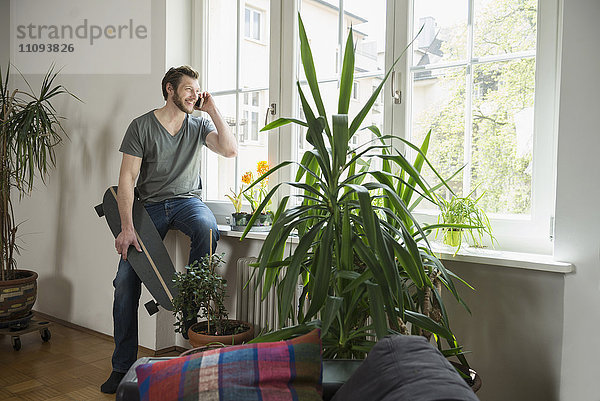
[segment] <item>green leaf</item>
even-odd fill
[[[302,126],[307,127],[308,127],[308,123],[297,119],[287,118],[279,118],[265,126],[259,131],[262,132],[274,129],[291,123],[295,123]]]
[[[342,165],[346,164],[346,155],[348,148],[348,115],[344,114],[336,114],[332,116],[333,132],[333,147],[334,149],[333,154],[334,162],[333,171],[338,171]]]
[[[417,153],[417,155],[413,164],[415,169],[417,173],[421,174],[423,163],[428,150],[431,133],[431,128],[427,133],[424,139],[420,148],[421,152]],[[403,200],[406,205],[410,204],[413,193],[411,189],[415,184],[415,179],[411,176],[408,180],[408,185],[402,195]]]
[[[383,296],[380,285],[368,283],[367,288],[369,299],[369,306],[376,334],[378,339],[381,339],[388,334],[387,318],[385,313]]]
[[[406,310],[405,314],[407,321],[421,328],[437,335],[453,341],[454,337],[452,333],[446,328],[440,325],[429,317],[420,313],[414,311]]]
[[[321,96],[313,60],[312,53],[309,42],[300,13],[298,13],[299,25],[300,49],[301,58],[305,73],[306,78],[312,94],[320,116],[326,116],[325,108]],[[325,123],[325,129],[328,131],[327,123]]]
[[[310,278],[313,288],[311,300],[309,308],[305,315],[305,319],[309,319],[315,315],[322,308],[328,294],[329,287],[332,268],[332,256],[331,252],[333,228],[332,224],[328,224],[324,230],[318,249],[318,259],[312,262]]]
[[[346,42],[340,81],[340,86],[338,108],[338,114],[348,114],[349,105],[354,82],[354,64],[355,62],[353,38],[353,30],[351,26],[350,28]]]
[[[282,289],[279,304],[279,311],[280,321],[283,321],[282,317],[287,317],[292,307],[292,303],[293,297],[296,292],[296,288],[298,284],[298,278],[300,271],[301,263],[306,259],[308,251],[312,248],[314,240],[317,235],[320,231],[325,222],[324,220],[310,229],[300,240],[293,255],[285,276],[280,285]]]
[[[337,315],[342,305],[344,299],[340,297],[331,296],[327,296],[324,309],[322,311],[322,336],[325,336],[328,332],[330,326],[334,319]]]

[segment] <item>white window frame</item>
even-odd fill
[[[288,6],[287,2],[282,5],[280,1],[270,0],[270,38],[269,81],[269,104],[276,103],[276,115],[270,115],[271,120],[285,114],[289,110],[279,108],[281,92],[281,81],[280,72],[283,77],[296,73],[293,64],[286,68],[282,68],[279,54],[288,50],[284,45],[283,34],[290,35],[297,26],[297,22],[287,21],[287,26],[281,22],[282,9]],[[207,87],[207,65],[210,61],[207,56],[207,48],[203,39],[208,37],[208,0],[199,0],[192,3],[192,40],[191,47],[192,65],[196,66],[200,73],[199,81],[201,89]],[[279,160],[290,159],[291,145],[289,146],[290,152],[280,151],[280,132],[287,127],[283,127],[270,133],[259,133],[259,135],[268,135],[268,162],[270,166],[276,165]],[[227,224],[233,210],[232,202],[224,200],[205,199],[205,202],[213,212],[219,224]],[[237,0],[238,17],[236,23],[232,25],[232,29],[237,29],[239,33],[237,37],[237,59],[240,60],[241,46],[241,40],[253,40],[245,38],[243,28],[246,2],[242,0]],[[262,90],[266,88],[240,88],[239,83],[240,79],[239,74],[236,78],[236,89],[230,93],[225,92],[217,94],[236,94],[236,104],[240,105],[240,97],[246,92]],[[203,164],[201,168],[202,182],[206,182],[207,162],[207,157],[203,157]],[[282,180],[281,173],[276,172],[271,176],[270,185]],[[259,110],[259,127],[261,127],[263,115],[263,110]],[[241,177],[235,177],[236,190],[241,181]],[[236,174],[238,174],[238,162],[236,158]],[[264,28],[261,28],[263,39],[265,34]],[[242,115],[242,108],[238,108],[239,114]],[[278,204],[278,199],[274,199],[274,203]],[[290,174],[286,179],[292,178]],[[239,115],[235,121],[239,121]]]
[[[493,231],[499,242],[499,249],[504,250],[548,254],[552,254],[551,229],[555,196],[558,89],[560,42],[559,38],[562,4],[562,0],[539,0],[538,9],[536,71],[534,154],[532,185],[532,205],[530,217],[514,216],[491,216]],[[268,116],[270,122],[279,117],[296,115],[298,106],[296,88],[298,66],[298,23],[297,18],[298,0],[282,1],[270,0],[270,53],[269,104],[276,104],[276,114]],[[402,102],[396,104],[392,96],[391,79],[387,81],[383,90],[384,132],[409,132],[410,122],[407,112],[410,108],[410,95],[409,90],[411,57],[404,57],[395,67],[395,90],[401,91]],[[386,70],[391,66],[394,60],[411,40],[413,29],[409,20],[411,13],[411,0],[388,0],[386,19]],[[286,125],[268,133],[269,163],[272,167],[282,161],[294,159],[297,148],[297,130],[294,125]],[[193,38],[205,37],[207,24],[203,24],[207,0],[193,2],[195,23],[192,24]],[[285,168],[273,175],[270,184],[293,179],[293,169]],[[199,43],[192,43],[194,51],[194,65],[200,66],[206,58]],[[438,219],[434,213],[417,213],[417,217],[424,222],[434,222]],[[206,201],[217,215],[219,206],[230,203],[225,201]],[[242,29],[245,2],[238,0],[242,21],[238,21],[238,28]],[[288,189],[284,185],[274,201],[275,205]],[[259,125],[263,124],[263,115],[259,113]],[[402,149],[400,141],[394,141],[395,146]],[[201,87],[207,77],[203,73]],[[245,40],[243,32],[238,38]]]
[[[558,63],[560,51],[559,29],[561,21],[562,0],[538,0],[535,104],[534,109],[534,130],[531,216],[509,216],[489,215],[493,231],[500,245],[496,247],[502,250],[547,254],[552,254],[553,247],[552,240],[554,206],[555,202],[557,119],[559,76]],[[411,51],[409,56],[400,62],[400,66],[396,70],[396,82],[400,82],[400,89],[404,98],[401,104],[395,104],[392,116],[394,126],[400,128],[399,132],[410,132],[410,118],[409,113],[411,103],[410,82]],[[395,1],[395,25],[398,29],[394,32],[395,54],[399,54],[412,39],[413,28],[411,19],[412,13],[412,0]],[[433,222],[438,219],[430,213],[415,213],[421,221]],[[472,7],[474,0],[468,0]]]

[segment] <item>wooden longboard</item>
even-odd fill
[[[144,305],[151,315],[157,312],[158,305],[170,311],[174,310],[172,300],[177,291],[172,281],[175,271],[173,264],[161,238],[153,222],[141,202],[135,197],[133,205],[133,219],[136,236],[142,252],[138,252],[134,246],[130,246],[127,252],[127,259],[140,279],[149,291],[156,302],[151,301]],[[105,192],[102,204],[95,207],[96,212],[100,217],[105,216],[115,239],[121,231],[121,224],[117,201],[117,186],[112,186]]]

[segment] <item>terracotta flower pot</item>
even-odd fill
[[[37,297],[37,281],[38,275],[36,272],[25,270],[16,270],[15,273],[16,278],[10,280],[0,281],[0,322],[8,322],[24,318],[29,315]]]
[[[188,329],[188,335],[190,344],[194,347],[198,347],[212,343],[221,343],[225,345],[236,345],[244,343],[254,338],[254,328],[252,324],[245,322],[234,320],[228,320],[232,322],[245,325],[250,328],[238,334],[226,335],[208,335],[199,333],[198,331],[203,331],[207,325],[206,321],[196,323]]]

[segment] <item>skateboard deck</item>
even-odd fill
[[[143,252],[138,252],[134,246],[130,246],[127,252],[127,258],[136,273],[156,302],[150,300],[145,306],[150,315],[156,313],[159,305],[168,310],[173,311],[172,300],[177,291],[172,280],[175,272],[174,266],[158,232],[142,203],[135,196],[133,206],[133,219],[136,237]],[[102,204],[94,207],[100,218],[104,215],[115,239],[121,231],[121,224],[117,201],[117,186],[112,186],[105,192]]]

